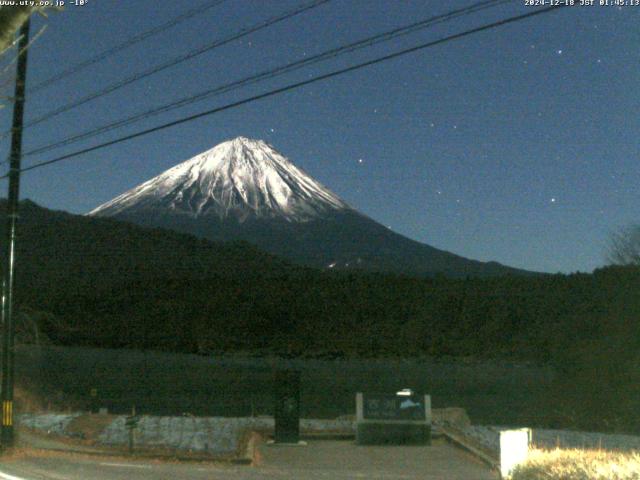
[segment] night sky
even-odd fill
[[[259,101],[24,174],[21,195],[49,208],[84,213],[139,183],[227,139],[241,135],[265,140],[357,209],[405,236],[470,258],[546,272],[590,271],[604,264],[609,234],[622,226],[639,223],[640,53],[640,7],[574,6],[456,40],[319,83]],[[210,88],[390,29],[474,3],[469,1],[333,0],[314,9],[185,62],[24,131],[24,147],[26,151]],[[148,68],[305,3],[301,0],[228,0],[221,5],[123,51],[71,77],[27,96],[26,121]],[[65,12],[33,17],[32,35],[47,26],[29,51],[28,87],[131,37],[163,23],[203,2],[89,0],[84,7],[69,5]],[[24,166],[346,66],[538,8],[518,0],[246,88],[215,97],[67,147],[23,159]],[[14,50],[2,57],[0,82],[3,96],[11,95]],[[3,131],[10,127],[11,106],[0,111]],[[9,142],[5,137],[0,153],[5,159]]]

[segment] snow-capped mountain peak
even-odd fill
[[[223,219],[233,217],[242,222],[249,218],[282,218],[291,222],[303,222],[336,210],[351,209],[348,205],[337,196],[296,166],[264,141],[239,137],[222,143],[172,168],[91,211],[88,215],[110,216],[129,211],[159,208],[194,217],[213,215]]]

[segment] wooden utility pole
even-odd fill
[[[0,428],[0,441],[3,449],[13,446],[14,440],[13,409],[14,369],[14,338],[15,328],[13,316],[13,296],[15,261],[15,251],[16,229],[18,214],[19,191],[22,149],[22,136],[25,96],[26,74],[30,22],[28,18],[19,31],[20,39],[19,43],[13,115],[7,207],[6,240],[3,270],[2,297],[2,380],[0,395],[2,403],[2,416]]]

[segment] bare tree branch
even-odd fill
[[[615,265],[640,265],[640,225],[633,225],[628,227],[622,228],[615,232],[611,235],[607,258],[608,262]]]
[[[25,6],[5,6],[0,8],[0,50],[4,50],[8,46],[14,41],[14,37],[16,32],[35,10],[35,7]]]

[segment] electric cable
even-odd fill
[[[23,126],[23,130],[46,121],[72,109],[104,96],[128,85],[155,74],[238,39],[288,19],[324,4],[332,0],[314,0],[278,16],[272,17],[251,27],[243,29],[239,32],[215,41],[209,44],[202,46],[142,72],[125,78],[114,83],[101,90],[92,93],[46,113],[27,123]],[[0,139],[6,138],[12,131],[5,131],[0,135]]]
[[[485,0],[467,7],[419,21],[406,26],[400,27],[342,46],[327,50],[319,54],[301,59],[260,73],[197,93],[169,103],[101,126],[31,150],[24,153],[24,157],[44,153],[48,151],[75,143],[118,128],[138,122],[157,115],[220,95],[267,79],[271,79],[307,66],[367,47],[392,40],[400,36],[407,35],[431,26],[464,16],[505,3],[513,2],[515,0]]]
[[[100,62],[113,55],[147,39],[148,38],[163,32],[177,25],[182,22],[213,8],[218,6],[227,0],[216,0],[204,3],[176,17],[165,23],[133,36],[122,42],[99,53],[83,61],[47,78],[28,89],[26,93],[30,94],[50,86],[90,66]]]
[[[564,7],[564,5],[556,5],[511,17],[415,46],[348,67],[337,70],[302,81],[291,84],[218,107],[131,134],[90,147],[86,148],[23,168],[19,171],[25,172],[53,164],[110,146],[159,131],[247,104],[251,102],[266,98],[322,81],[377,64],[428,48],[439,45],[477,33],[520,21],[557,10]],[[0,179],[8,177],[6,175],[2,175]]]

